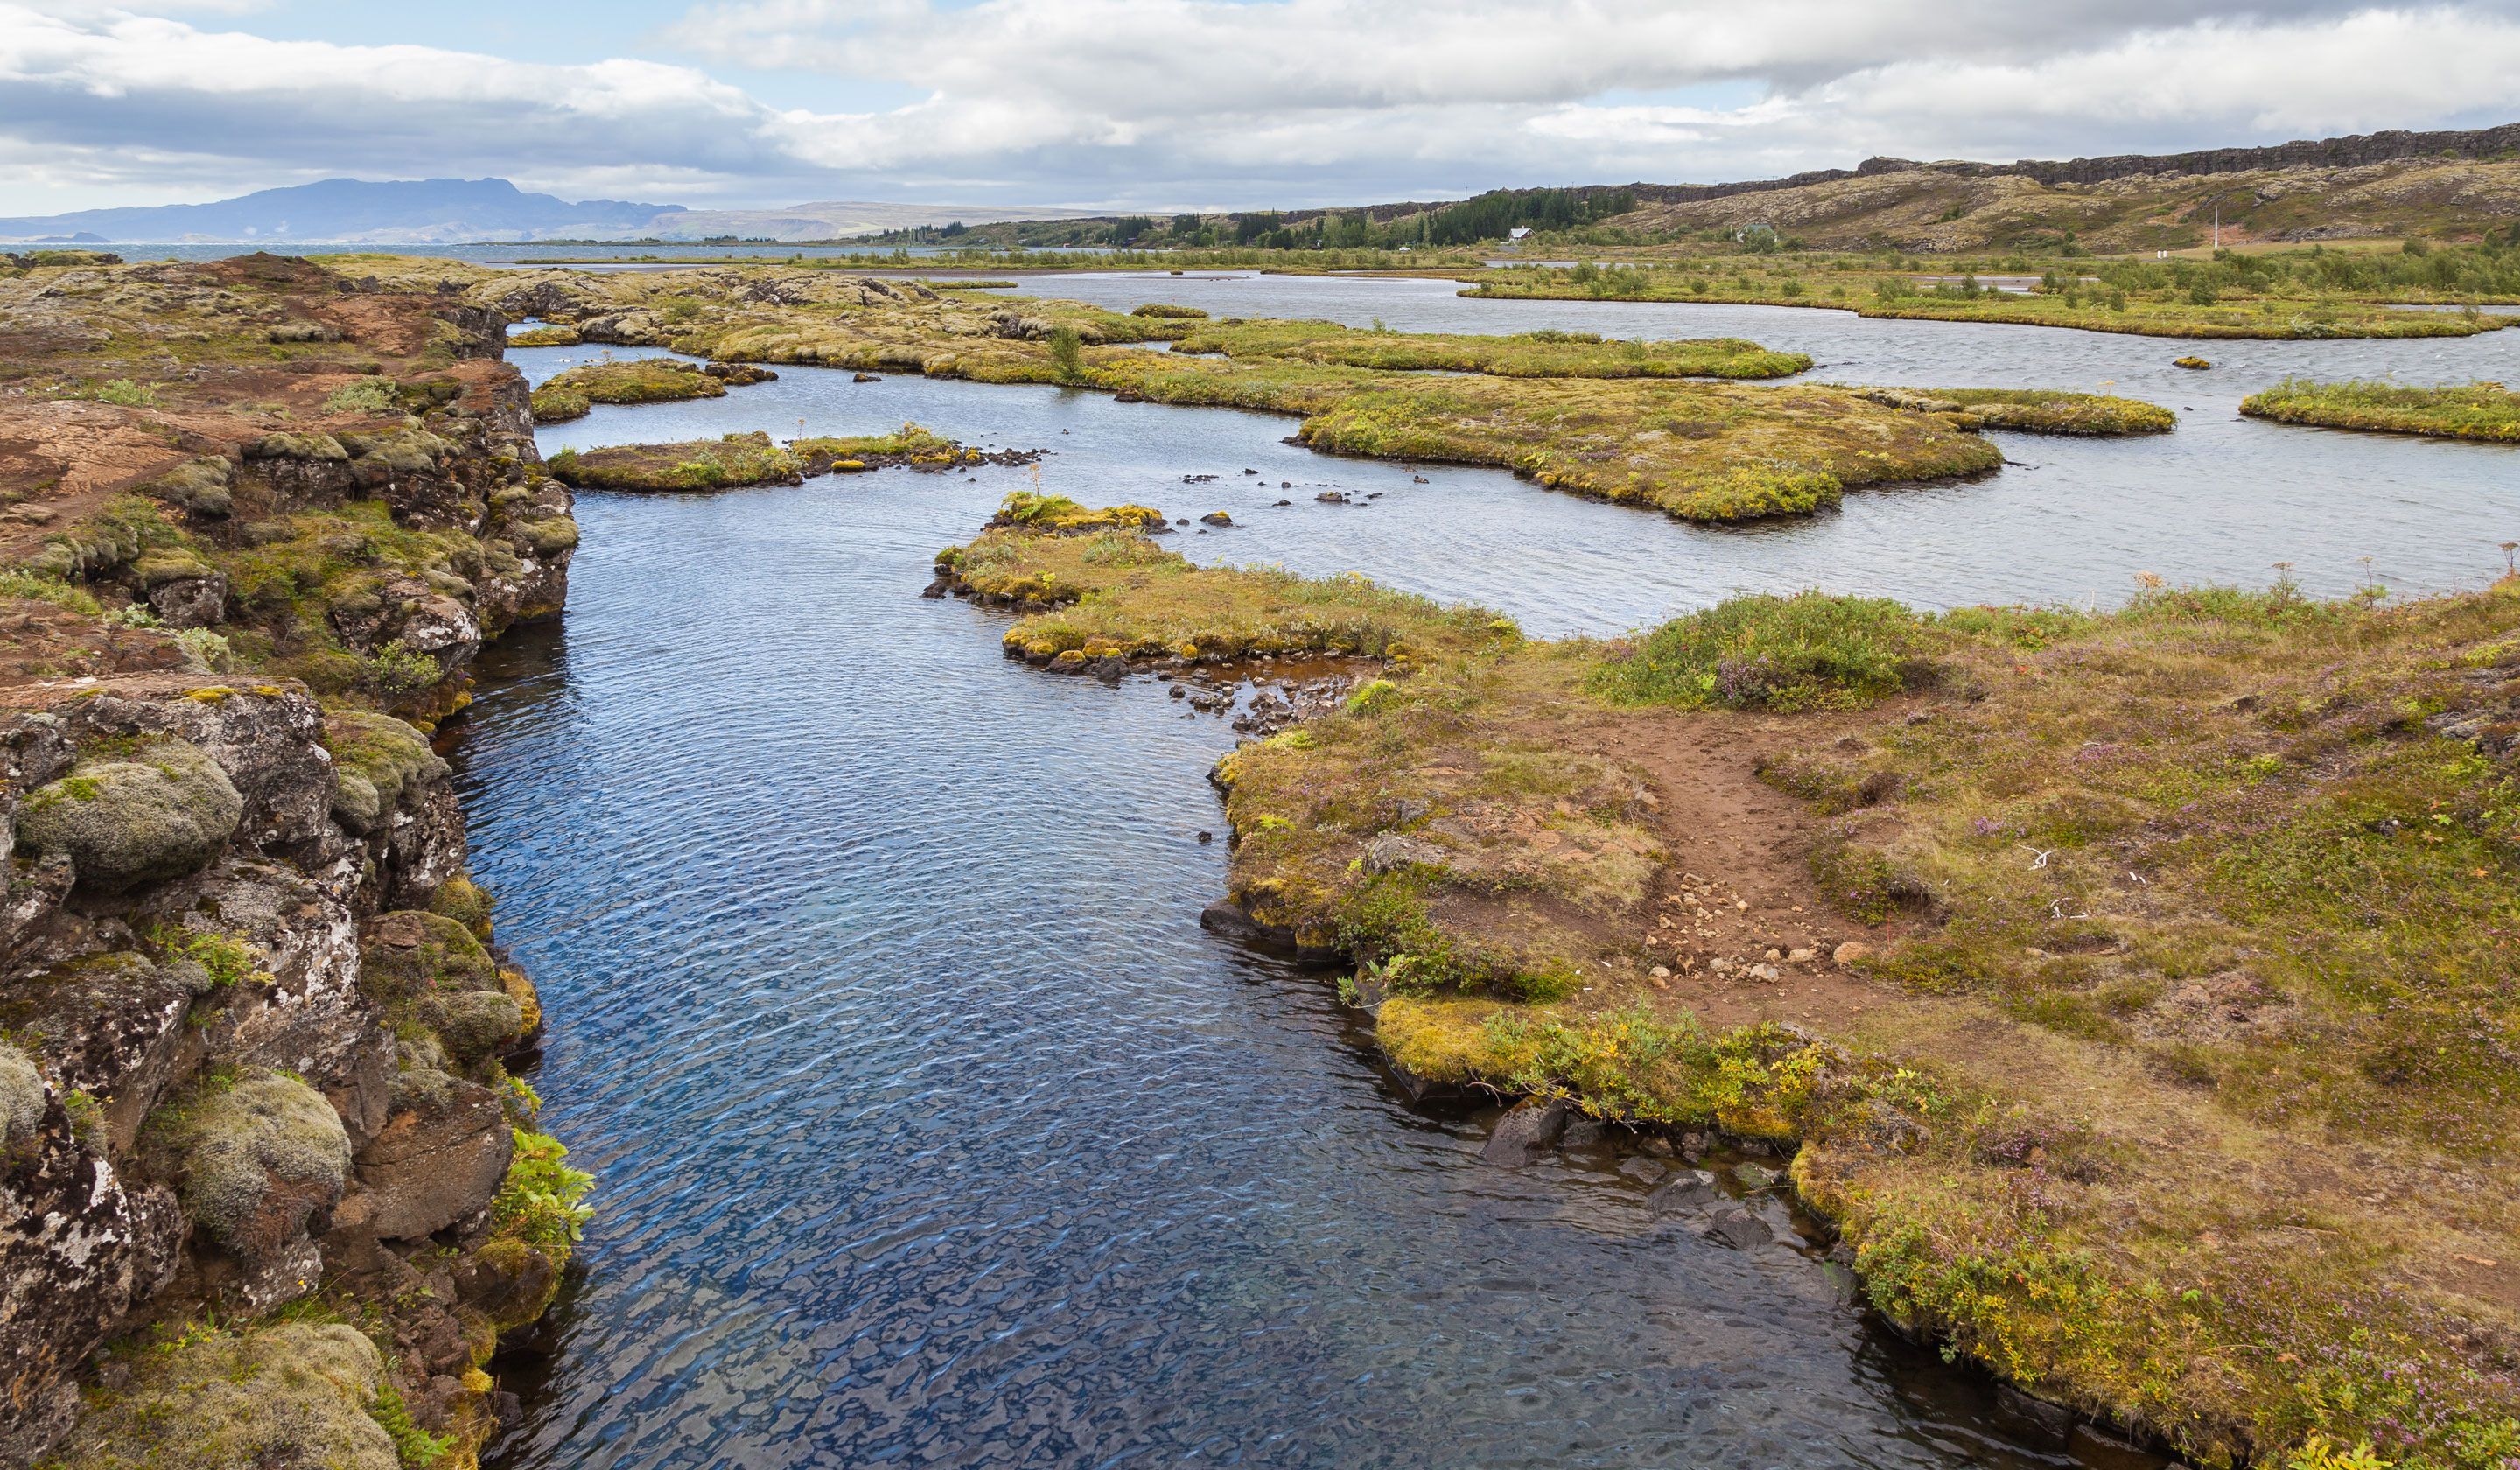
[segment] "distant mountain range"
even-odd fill
[[[92,209],[48,216],[0,218],[0,243],[450,244],[484,241],[653,239],[688,241],[729,236],[795,241],[840,238],[888,230],[1017,214],[1034,219],[1071,218],[1087,211],[1005,206],[966,206],[821,200],[774,210],[696,210],[673,204],[605,200],[569,201],[548,194],[526,193],[506,179],[441,179],[379,182],[342,178],[263,191],[208,203]]]

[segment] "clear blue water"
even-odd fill
[[[1234,737],[1139,678],[1111,688],[1005,662],[995,614],[916,596],[938,547],[968,538],[1026,469],[895,472],[705,497],[587,497],[566,620],[495,645],[459,753],[477,873],[501,896],[501,929],[541,982],[551,1019],[546,1118],[602,1180],[581,1280],[555,1313],[547,1355],[502,1364],[531,1409],[501,1466],[2018,1466],[2065,1461],[2005,1439],[1978,1383],[1869,1328],[1819,1260],[1780,1244],[1736,1252],[1651,1218],[1615,1156],[1571,1155],[1517,1173],[1478,1162],[1486,1122],[1409,1108],[1323,980],[1205,936],[1194,915],[1224,885],[1220,820],[1203,773]],[[751,430],[865,433],[911,418],[977,443],[1052,448],[1040,483],[1092,501],[1146,500],[1182,516],[1227,508],[1243,527],[1173,543],[1198,557],[1365,570],[1399,585],[1500,604],[1538,633],[1615,631],[1747,586],[1822,585],[1924,601],[2120,598],[2133,571],[2262,581],[2277,559],[2331,591],[2371,575],[2410,589],[2480,583],[2520,522],[2511,452],[2238,423],[2235,397],[2323,348],[2322,371],[2502,377],[2512,352],[2493,336],[2452,344],[2215,344],[2216,374],[2167,376],[2181,343],[1781,311],[1462,302],[1419,283],[1077,279],[1026,289],[1408,326],[1746,334],[1815,352],[1826,376],[1893,382],[2103,382],[2196,410],[2160,442],[2003,441],[2022,468],[1968,485],[1857,494],[1838,514],[1756,531],[1706,532],[1479,471],[1332,461],[1282,443],[1292,421],[1064,392],[784,369],[782,379],[702,403],[609,410],[543,432],[544,448]],[[537,379],[587,349],[515,352]],[[1347,510],[1311,500],[1328,484],[1383,498]]]

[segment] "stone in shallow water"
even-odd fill
[[[1527,1165],[1555,1146],[1565,1133],[1574,1109],[1562,1101],[1540,1102],[1528,1101],[1506,1113],[1480,1154],[1485,1161],[1515,1167]]]

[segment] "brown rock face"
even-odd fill
[[[411,1239],[434,1233],[479,1214],[495,1195],[513,1155],[514,1139],[496,1095],[478,1084],[450,1079],[443,1102],[397,1111],[358,1155],[354,1172],[364,1194],[344,1203],[343,1214],[385,1240]]]

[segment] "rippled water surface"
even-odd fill
[[[556,1312],[547,1356],[502,1364],[531,1411],[500,1455],[506,1467],[745,1465],[1914,1466],[2055,1463],[1989,1427],[1982,1387],[1867,1328],[1820,1262],[1781,1246],[1735,1252],[1651,1219],[1614,1158],[1570,1157],[1516,1174],[1478,1163],[1484,1124],[1406,1107],[1323,982],[1204,936],[1194,913],[1223,888],[1222,824],[1202,775],[1233,735],[1135,679],[1114,689],[1006,663],[993,614],[916,597],[935,549],[968,537],[1026,469],[890,473],[709,497],[587,497],[566,622],[495,645],[461,754],[476,865],[549,1004],[548,1122],[603,1179],[580,1283]],[[1116,403],[1091,394],[787,370],[781,380],[703,403],[614,410],[544,432],[545,448],[751,430],[862,433],[912,418],[977,443],[1050,447],[1045,487],[1246,522],[1173,542],[1197,557],[1366,570],[1400,585],[1501,604],[1538,632],[1615,631],[1743,587],[1824,585],[1941,603],[1998,598],[2115,600],[2133,571],[2259,580],[2277,559],[2328,590],[2369,575],[2408,589],[2481,582],[2520,519],[2511,452],[2234,423],[2238,394],[2291,370],[2449,378],[2507,376],[2502,343],[2209,344],[2215,374],[2168,370],[2182,343],[2017,329],[1868,322],[1830,312],[1456,301],[1442,283],[1072,279],[1030,287],[1125,305],[1148,299],[1408,327],[1746,335],[1814,352],[1827,378],[1917,383],[2103,383],[2195,410],[2168,441],[2127,444],[2004,439],[2019,468],[1972,485],[1854,494],[1839,514],[1755,532],[1703,532],[1478,471],[1330,461],[1280,443],[1291,420]],[[540,379],[585,349],[515,353]],[[1312,501],[1328,484],[1382,497],[1347,510]]]

